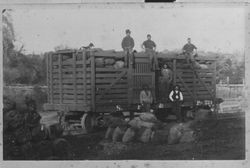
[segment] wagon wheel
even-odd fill
[[[96,118],[95,116],[88,113],[85,113],[81,119],[81,124],[82,128],[86,133],[90,133],[94,131],[94,128],[97,124]]]

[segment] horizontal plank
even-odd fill
[[[92,80],[88,79],[84,81],[83,79],[76,79],[72,78],[70,79],[62,79],[61,83],[62,82],[64,84],[68,83],[72,83],[72,84],[76,82],[77,83],[82,84],[87,83],[87,84],[89,83],[90,85],[91,81]],[[117,79],[115,78],[109,78],[101,79],[97,78],[95,81],[96,85],[101,84],[107,84],[111,83],[115,80]],[[118,81],[114,84],[116,85],[117,84],[127,83],[128,82],[127,79],[122,79]],[[53,79],[53,83],[56,84],[56,83],[60,83],[60,80],[58,79]]]
[[[66,112],[73,111],[90,111],[90,105],[83,105],[82,103],[80,104],[46,104],[44,105],[44,109],[47,111],[51,110],[62,111],[62,110]]]

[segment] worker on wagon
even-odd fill
[[[177,119],[178,122],[183,121],[183,118],[181,114],[181,104],[183,100],[183,95],[181,91],[180,92],[180,87],[177,85],[175,85],[173,90],[171,91],[169,95],[169,99],[171,100],[172,104],[172,108],[173,112],[175,112]]]
[[[162,103],[168,96],[165,95],[169,95],[170,90],[169,89],[172,82],[173,77],[172,77],[173,75],[172,70],[168,67],[169,66],[165,63],[162,68],[161,70],[160,85],[160,92],[158,92],[162,95],[160,96],[162,100]]]
[[[153,103],[153,97],[151,92],[148,86],[149,85],[143,85],[142,90],[140,93],[140,102],[142,106],[145,110],[146,112],[150,112],[152,101]]]
[[[155,50],[156,50],[156,46],[155,42],[151,40],[151,36],[149,33],[147,36],[147,40],[143,42],[141,46],[144,51],[145,49],[146,54],[149,56],[151,63],[151,69],[152,71],[157,70],[159,70],[159,68],[157,56]]]
[[[193,44],[191,42],[191,38],[188,38],[187,40],[187,44],[184,45],[182,49],[183,52],[186,57],[188,63],[190,63],[190,60],[192,64],[194,62],[194,58],[197,54],[197,47]]]
[[[128,57],[132,55],[133,50],[134,46],[134,39],[129,35],[131,35],[131,31],[128,29],[124,32],[126,32],[126,35],[123,39],[121,45],[125,53],[125,57],[124,62],[125,60],[125,66],[128,66]]]

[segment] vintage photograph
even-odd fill
[[[247,106],[247,101],[245,88],[245,47],[246,9],[241,5],[221,6],[204,5],[192,6],[130,5],[116,6],[112,4],[102,5],[49,7],[7,8],[2,11],[3,79],[3,160],[190,160],[245,160],[245,113]]]

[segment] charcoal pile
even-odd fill
[[[110,117],[108,124],[109,126],[106,132],[105,139],[101,143],[105,152],[111,154],[116,154],[122,151],[126,151],[132,143],[151,143],[160,144],[164,143],[169,144],[173,144],[191,142],[195,140],[195,134],[192,128],[195,123],[195,120],[191,120],[185,123],[178,123],[174,122],[168,123],[163,123],[158,120],[153,113],[142,113],[138,116],[129,121],[125,121],[122,117],[113,117],[115,116]]]
[[[46,127],[40,124],[41,117],[36,108],[36,104],[34,100],[29,97],[25,97],[25,101],[23,102],[27,108],[22,109],[18,109],[16,103],[7,97],[4,97],[3,120],[4,121],[3,128],[4,134],[3,138],[4,148],[4,160],[31,160],[40,159],[38,160],[47,159],[70,159],[69,145],[67,141],[62,139],[57,139],[62,135],[61,128],[56,130],[52,128],[57,126]]]

